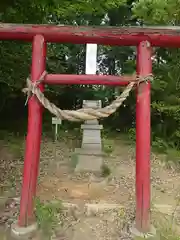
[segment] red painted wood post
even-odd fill
[[[21,198],[20,207],[19,226],[26,226],[30,224],[34,221],[33,206],[33,201],[35,196],[36,190],[37,180],[39,165],[40,151],[40,147],[42,127],[42,107],[35,96],[32,96],[28,102],[28,129],[27,133],[26,146],[24,166],[23,180]],[[37,81],[45,69],[46,55],[46,44],[43,36],[39,35],[36,35],[33,40],[32,47],[32,59],[31,78],[33,82]],[[44,88],[42,84],[38,85],[43,92]]]
[[[136,228],[141,232],[148,232],[150,229],[150,150],[150,133],[151,129],[150,124],[150,82],[146,83],[141,83],[137,89],[136,112]],[[141,76],[146,76],[152,72],[151,47],[149,42],[145,41],[140,43],[137,49],[137,73]]]
[[[101,45],[133,46],[137,46],[140,42],[148,40],[151,42],[152,46],[171,47],[180,47],[180,33],[179,35],[180,28],[179,26],[159,27],[151,26],[153,27],[110,27],[80,26],[48,25],[17,24],[7,23],[0,23],[0,40],[18,40],[31,41],[35,35],[42,34],[47,42],[69,43],[74,44],[80,44],[93,43]]]
[[[129,84],[129,82],[137,80],[136,79],[136,75],[115,76],[111,75],[100,75],[88,74],[84,75],[64,74],[47,74],[45,77],[44,82],[51,85],[54,84],[62,84],[60,85],[69,84],[69,85],[76,84],[93,85],[101,85],[120,86]]]

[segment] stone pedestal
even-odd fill
[[[78,157],[78,162],[75,171],[78,172],[100,172],[103,162],[102,144],[101,137],[101,129],[103,129],[103,126],[99,124],[97,120],[89,120],[84,122],[86,123],[82,125],[81,124],[81,129],[83,129],[82,145],[80,149],[76,149],[76,153]],[[101,101],[96,101],[84,100],[83,103],[83,107],[86,108],[101,108]]]

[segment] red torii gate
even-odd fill
[[[129,46],[137,46],[137,74],[143,77],[147,76],[152,73],[151,46],[172,47],[180,47],[180,28],[176,27],[160,27],[156,28],[150,27],[146,28],[142,27],[132,27],[128,28],[124,27],[89,27],[41,25],[28,25],[6,24],[0,24],[0,40],[20,40],[32,42],[32,57],[31,78],[32,82],[37,81],[44,71],[46,67],[46,42],[68,43],[81,44],[92,43],[108,45]],[[150,229],[150,133],[151,129],[150,124],[150,82],[146,83],[140,83],[137,88],[136,113],[136,228],[141,232],[148,232]],[[23,180],[20,207],[20,213],[18,223],[18,227],[25,227],[31,225],[34,220],[33,207],[33,200],[35,196],[39,166],[40,148],[42,125],[42,106],[34,95],[29,99],[28,106],[28,133],[27,133]],[[47,74],[43,83],[50,84],[98,84],[118,86],[122,85],[126,85],[131,81],[135,81],[135,76],[109,76],[85,75]],[[43,84],[40,84],[39,87],[41,91],[45,90]]]

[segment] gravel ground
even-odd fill
[[[97,177],[91,174],[78,175],[73,173],[72,155],[74,147],[78,147],[79,142],[73,137],[65,141],[61,141],[53,144],[51,139],[44,138],[41,149],[41,165],[37,195],[43,203],[54,200],[59,200],[77,205],[80,210],[63,214],[63,221],[64,225],[56,228],[53,239],[70,240],[87,240],[92,239],[105,240],[132,239],[130,235],[130,230],[135,218],[135,159],[134,146],[128,145],[119,140],[113,140],[113,152],[104,159],[106,165],[110,168],[111,172],[109,176],[105,178],[101,177]],[[160,160],[161,156],[152,155],[152,173],[151,177],[152,191],[152,204],[169,204],[176,208],[179,193],[180,174],[172,169],[167,169]],[[18,204],[8,196],[9,199],[1,210],[0,221],[1,226],[9,226],[13,220],[17,218]],[[109,210],[109,211],[87,215],[83,209],[86,204],[117,204],[124,207]],[[7,151],[7,148],[3,148],[0,152],[1,159],[4,161],[8,159],[12,161],[13,155]],[[15,185],[17,190],[14,194],[19,195],[21,175],[18,169],[18,173],[19,179]],[[8,174],[5,174],[5,179],[0,182],[7,183]],[[39,232],[35,239],[44,239]],[[19,166],[22,166],[22,162],[18,157]],[[4,195],[1,199],[8,199]]]

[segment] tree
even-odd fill
[[[2,0],[0,4],[0,21],[5,22],[32,23],[42,23],[80,25],[99,25],[103,24],[109,26],[140,25],[156,25],[179,24],[180,19],[179,8],[179,0],[141,0],[137,1],[113,0],[86,1],[80,0],[76,1],[62,0],[61,2],[57,0],[29,0],[25,1],[21,0]],[[179,88],[179,61],[180,53],[178,49],[157,48],[155,61],[153,63],[153,71],[155,74],[155,78],[152,84],[152,114],[153,138],[163,138],[180,148],[180,114],[179,103],[180,99]],[[25,80],[30,71],[29,67],[31,63],[31,44],[24,44],[12,41],[10,42],[1,42],[0,47],[0,94],[1,98],[0,107],[0,111],[10,111],[14,103],[23,105],[20,111],[24,108],[24,98],[20,91],[25,84]],[[98,86],[96,87],[83,86],[65,86],[47,87],[46,92],[51,100],[63,108],[75,109],[80,107],[83,99],[102,99],[105,104],[111,102],[122,89]],[[47,67],[48,71],[54,73],[72,73],[77,74],[84,73],[85,51],[85,45],[63,44],[48,44]],[[136,55],[135,48],[125,47],[120,47],[98,46],[98,69],[101,73],[114,75],[132,73],[135,71],[135,65]],[[126,100],[125,107],[121,107],[116,113],[105,121],[114,128],[119,128],[123,131],[135,126],[134,116],[135,112],[135,102],[134,93]]]
[[[180,148],[180,109],[179,104],[180,100],[179,87],[179,75],[180,67],[179,63],[180,51],[179,49],[161,48],[156,48],[156,58],[153,65],[153,69],[155,74],[155,79],[153,83],[152,108],[152,116],[154,135],[162,138],[167,140],[172,146],[172,144]],[[180,1],[172,0],[162,0],[158,1],[154,0],[140,0],[134,2],[133,11],[134,15],[142,24],[147,25],[178,25],[180,21],[180,12],[179,7]]]
[[[52,1],[48,0],[29,0],[25,1],[19,0],[10,0],[6,1],[2,0],[0,4],[1,8],[0,20],[3,22],[24,23],[42,23],[65,24],[101,24],[102,19],[109,9],[117,7],[123,4],[124,0],[119,0],[93,1],[95,0],[87,1],[80,0],[71,2],[67,0],[64,0],[60,2],[56,0]],[[1,58],[0,63],[1,66],[0,75],[1,99],[3,99],[0,104],[1,111],[5,105],[7,106],[7,100],[14,101],[17,95],[19,96],[21,90],[25,83],[25,79],[29,73],[29,66],[31,62],[31,45],[12,41],[10,42],[1,42],[0,51]],[[66,45],[57,45],[49,44],[48,48],[48,69],[54,72],[66,72],[77,73],[82,67],[82,58],[81,57],[84,53],[84,46]],[[64,59],[68,55],[68,60]],[[18,71],[20,67],[22,71]]]

